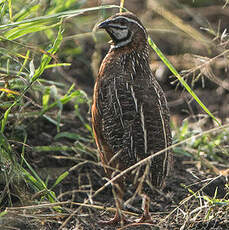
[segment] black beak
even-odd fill
[[[97,28],[100,29],[104,29],[108,27],[109,27],[109,22],[110,21],[106,20],[97,25]]]

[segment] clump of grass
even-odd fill
[[[70,55],[82,55],[83,49],[76,41],[73,49],[70,45],[63,49],[68,30],[73,31],[70,19],[76,16],[77,20],[73,22],[81,29],[80,24],[88,23],[91,18],[86,15],[79,17],[84,13],[114,7],[109,5],[90,8],[82,8],[85,1],[77,1],[73,0],[65,1],[54,0],[47,3],[39,4],[29,1],[4,1],[0,3],[1,8],[0,27],[0,60],[1,64],[0,71],[0,120],[1,124],[0,137],[0,156],[1,182],[5,185],[0,197],[1,211],[0,218],[11,214],[15,216],[24,217],[28,215],[39,222],[46,221],[57,223],[56,219],[69,217],[66,221],[61,222],[61,226],[65,226],[71,216],[80,213],[75,207],[87,207],[90,215],[90,208],[103,209],[101,205],[97,205],[69,201],[59,202],[64,195],[84,193],[88,197],[87,202],[94,203],[93,197],[113,182],[109,180],[105,185],[93,192],[91,178],[86,169],[92,165],[99,165],[96,149],[92,146],[93,140],[87,113],[91,103],[90,97],[76,84],[69,84],[69,79],[59,80],[49,78],[53,73],[58,75],[58,71],[70,66],[71,62],[60,62]],[[175,154],[189,157],[195,160],[203,171],[209,169],[217,175],[227,175],[228,142],[229,141],[228,126],[206,131],[205,129],[186,121],[179,127],[173,127],[175,144],[174,150]],[[183,229],[189,224],[204,216],[204,220],[208,221],[214,219],[219,214],[224,218],[228,213],[228,192],[226,198],[217,198],[217,191],[213,197],[208,196],[200,191],[195,193],[186,185],[187,191],[192,195],[192,202],[198,203],[189,213],[186,209],[179,210],[180,206],[175,209],[181,216],[185,213],[185,221]],[[60,170],[54,169],[55,179],[50,179],[52,175],[41,176],[40,166],[35,164],[32,159],[34,155],[45,156],[50,162],[54,159],[62,163],[68,161],[67,167]],[[78,181],[85,174],[89,183],[76,191],[69,191],[58,194],[56,188],[67,180],[69,175],[77,170]],[[159,55],[190,93],[210,116],[215,119],[208,109],[198,98],[194,92],[177,72],[160,51]],[[69,108],[74,120],[81,124],[80,128],[76,130],[70,128],[66,130],[61,129],[71,117],[65,114],[65,108]],[[195,34],[205,42],[205,38],[191,29],[191,37],[195,37]],[[226,31],[219,41],[226,47]],[[225,48],[214,60],[227,54],[228,50]],[[43,122],[42,130],[47,127],[49,132],[36,131]],[[85,115],[82,115],[82,105],[87,105]],[[42,137],[42,141],[31,144],[31,139],[40,140]],[[86,34],[77,32],[79,37],[86,38]],[[188,71],[193,74],[202,67]],[[154,44],[149,38],[149,43],[158,51]],[[189,28],[179,25],[185,32]],[[124,1],[121,1],[121,9],[124,5]],[[16,204],[23,207],[12,207]],[[93,35],[87,32],[87,37]],[[85,167],[82,173],[79,169]],[[120,173],[128,173],[131,169],[126,171]],[[140,162],[135,168],[144,163]],[[99,175],[98,170],[93,172]],[[107,210],[114,211],[113,207]],[[204,64],[209,65],[210,60]],[[132,215],[138,215],[135,213],[128,213]],[[33,135],[32,129],[36,130]],[[46,138],[52,140],[47,142]],[[184,200],[181,204],[186,204]]]
[[[97,7],[91,8],[81,8],[85,2],[80,0],[77,4],[72,0],[65,2],[56,0],[43,5],[28,1],[23,3],[18,1],[13,3],[10,1],[5,1],[1,3],[1,24],[0,28],[1,32],[0,41],[1,46],[0,50],[1,54],[0,60],[2,64],[0,71],[1,80],[0,84],[1,132],[0,131],[1,140],[0,144],[1,150],[1,164],[10,171],[15,168],[15,173],[22,173],[26,178],[27,183],[31,182],[39,190],[47,189],[45,185],[27,161],[26,158],[25,149],[29,147],[27,144],[28,138],[28,131],[32,125],[42,117],[52,124],[56,126],[57,134],[54,139],[58,141],[62,138],[66,138],[76,141],[92,142],[91,129],[87,119],[81,116],[80,109],[80,104],[87,104],[90,108],[90,100],[85,92],[77,87],[73,83],[68,89],[62,82],[50,81],[47,77],[47,71],[54,70],[61,67],[66,67],[71,65],[71,63],[62,63],[58,60],[58,56],[64,55],[64,51],[60,51],[60,47],[63,41],[64,27],[64,18],[69,17],[77,16],[85,12],[89,12],[103,8],[109,8],[114,6]],[[82,123],[88,133],[88,137],[81,136],[81,134],[60,131],[62,120],[63,107],[70,102],[74,104],[74,114]],[[61,151],[65,150],[84,151],[83,143],[70,147],[66,146],[58,147],[47,146],[42,150],[42,146],[31,147],[34,151]],[[21,151],[13,147],[14,142],[22,145]],[[94,153],[91,156],[98,159]],[[30,170],[25,171],[24,167]]]
[[[201,162],[205,167],[212,169],[215,173],[218,172],[216,168],[216,164],[213,165],[209,162],[213,161],[216,162],[220,165],[225,165],[225,169],[227,168],[227,164],[225,164],[225,159],[227,159],[229,155],[228,152],[228,146],[227,144],[229,140],[229,133],[227,128],[221,130],[213,129],[212,131],[208,130],[206,131],[201,125],[202,121],[201,120],[191,123],[187,120],[185,120],[181,127],[177,127],[174,129],[176,144],[188,138],[190,139],[190,141],[181,146],[174,148],[174,153],[191,157],[196,160]],[[205,118],[201,119],[205,121]]]
[[[60,47],[63,40],[63,16],[78,15],[85,10],[78,10],[82,3],[75,4],[75,1],[68,1],[68,4],[57,1],[52,1],[49,6],[44,6],[28,2],[25,7],[18,1],[12,5],[10,1],[5,1],[1,3],[1,24],[0,28],[1,32],[0,41],[1,46],[0,50],[1,54],[0,85],[1,112],[0,149],[0,157],[1,169],[4,173],[2,179],[6,184],[6,189],[1,194],[0,200],[3,201],[8,197],[7,205],[13,205],[11,200],[11,189],[14,185],[15,178],[23,178],[35,191],[43,194],[42,201],[45,196],[50,202],[56,202],[56,197],[52,189],[63,180],[68,173],[66,171],[58,177],[53,185],[48,190],[47,183],[43,181],[27,161],[25,151],[28,147],[27,142],[29,138],[28,133],[29,127],[42,117],[56,126],[57,133],[56,140],[61,137],[72,138],[76,140],[87,140],[79,135],[74,136],[70,133],[61,133],[60,128],[62,120],[62,113],[64,105],[73,100],[75,107],[75,113],[80,119],[89,132],[91,131],[87,121],[80,116],[79,105],[83,103],[90,103],[90,101],[85,93],[81,90],[76,88],[74,84],[68,89],[60,82],[49,81],[46,75],[48,70],[70,65],[70,63],[60,63],[56,54]],[[63,95],[59,94],[63,89],[67,92]],[[16,148],[16,144],[21,144],[22,148]],[[50,111],[55,111],[56,115],[51,114]],[[70,6],[72,11],[66,12]],[[43,42],[40,45],[40,38]],[[60,152],[63,149],[58,148]]]

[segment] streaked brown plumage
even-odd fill
[[[122,171],[150,155],[166,148],[171,145],[171,134],[169,124],[169,113],[166,99],[164,93],[153,75],[149,67],[148,57],[149,49],[147,41],[147,33],[144,27],[137,17],[130,13],[119,13],[101,23],[98,27],[105,29],[112,39],[112,45],[101,65],[94,89],[92,112],[92,125],[95,139],[105,171],[110,179],[117,174],[117,171]],[[166,151],[152,159],[148,166],[144,165],[133,172],[120,178],[115,182],[116,186],[116,193],[121,200],[125,189],[125,183],[131,183],[136,187],[139,194],[147,194],[149,191],[144,184],[160,187],[164,184],[164,180],[169,171],[171,155],[169,151]],[[147,204],[146,203],[141,221],[150,218]],[[116,216],[109,222],[115,222],[120,220],[120,214],[117,210]],[[121,209],[121,201],[120,201],[116,202],[117,209]]]

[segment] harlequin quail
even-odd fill
[[[148,58],[149,54],[149,49],[147,39],[147,31],[137,17],[131,13],[127,12],[114,15],[98,25],[98,27],[106,30],[112,40],[110,49],[103,61],[100,67],[94,90],[92,110],[92,125],[95,139],[105,171],[110,179],[114,176],[141,160],[166,148],[171,145],[171,134],[169,124],[169,113],[166,99],[164,93],[150,70]],[[127,175],[123,176],[114,182],[115,191],[118,199],[116,200],[117,211],[113,219],[106,223],[116,223],[120,221],[122,217],[120,212],[122,205],[122,200],[127,183],[135,186],[138,193],[144,197],[144,211],[142,217],[139,221],[146,221],[150,219],[149,208],[149,199],[147,195],[152,187],[161,187],[168,172],[170,167],[171,154],[169,150],[165,150],[162,154],[155,156],[151,161],[146,164],[142,165]]]

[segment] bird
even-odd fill
[[[114,15],[99,24],[96,28],[105,30],[111,38],[109,51],[102,62],[95,82],[93,95],[91,112],[92,116],[91,120],[94,137],[104,170],[110,180],[119,173],[149,156],[153,155],[162,150],[165,150],[134,170],[123,175],[113,182],[113,190],[116,195],[116,212],[113,218],[104,222],[108,224],[116,224],[125,218],[122,214],[123,199],[128,185],[135,186],[138,195],[142,196],[143,204],[142,208],[143,212],[141,217],[137,222],[150,222],[151,218],[149,210],[150,194],[152,188],[163,188],[165,179],[171,167],[172,156],[171,152],[168,148],[172,142],[169,111],[165,94],[151,71],[149,64],[149,48],[147,31],[137,16],[130,12],[122,12]]]

